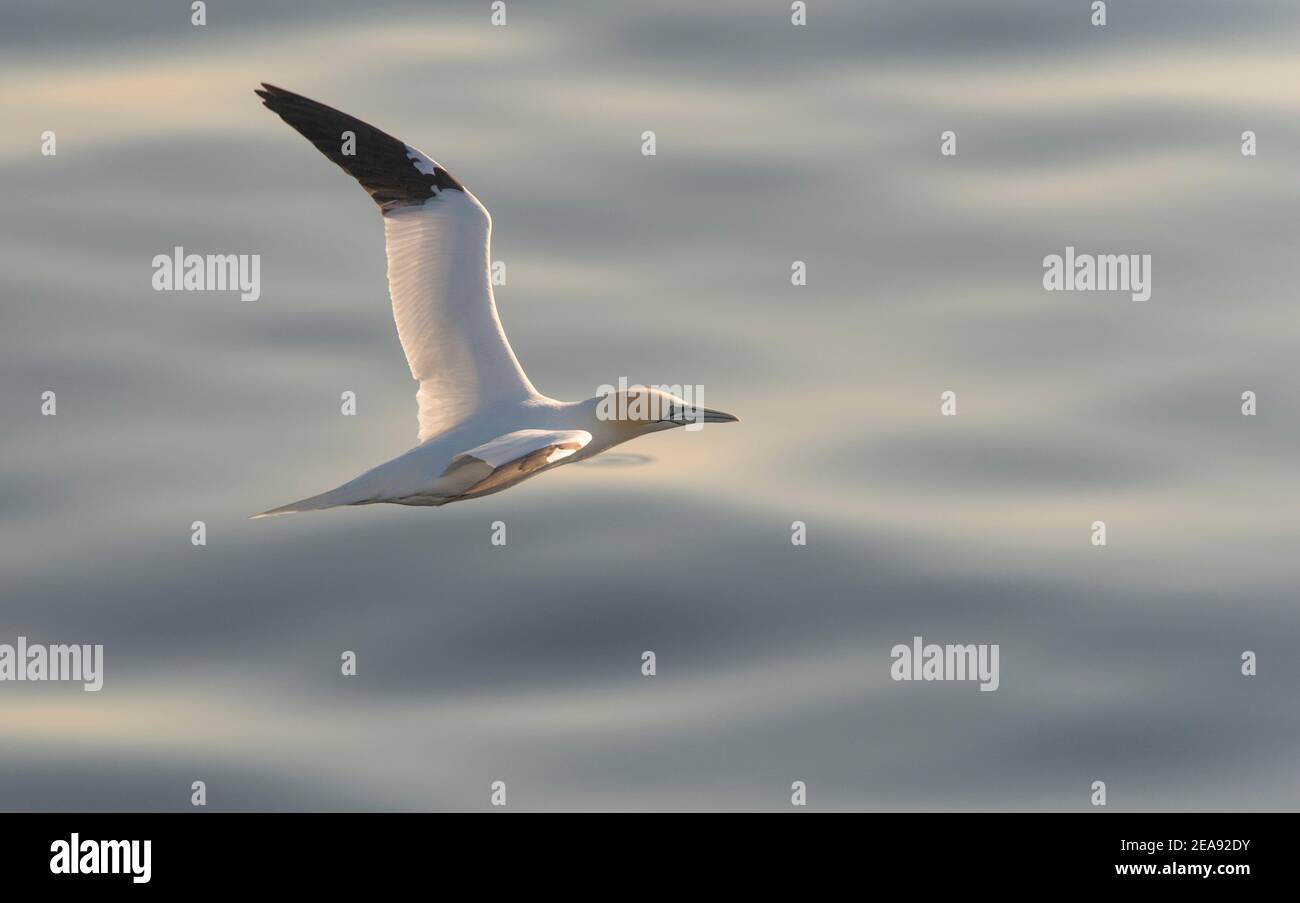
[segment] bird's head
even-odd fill
[[[679,427],[698,429],[705,423],[737,422],[740,418],[728,413],[703,407],[700,401],[690,401],[676,394],[656,387],[630,387],[609,392],[595,399],[596,420],[613,424],[617,429],[637,435]]]

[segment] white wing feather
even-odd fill
[[[419,381],[419,442],[424,442],[472,416],[478,410],[503,401],[520,401],[537,395],[508,342],[497,313],[490,279],[490,215],[469,191],[443,190],[423,204],[400,207],[384,213],[390,291],[397,330],[414,378]]]
[[[256,93],[268,107],[361,185],[382,210],[386,233],[389,283],[396,325],[413,377],[419,381],[419,442],[425,442],[498,402],[524,401],[537,395],[508,343],[497,314],[490,281],[490,216],[476,198],[435,161],[398,139],[351,115],[265,82]],[[356,140],[350,151],[339,137],[350,133]]]

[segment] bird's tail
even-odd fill
[[[355,500],[345,497],[341,490],[345,487],[341,487],[323,493],[309,497],[272,509],[251,515],[249,519],[257,519],[285,514],[326,509],[343,505],[356,504]]]

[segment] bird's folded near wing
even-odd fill
[[[438,481],[438,491],[458,498],[481,494],[506,488],[575,453],[591,441],[591,434],[583,430],[548,430],[526,429],[509,433],[455,456]]]

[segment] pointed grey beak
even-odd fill
[[[661,423],[670,423],[677,426],[685,426],[694,424],[707,423],[738,422],[740,418],[734,415],[722,411],[700,408],[686,408],[672,407],[667,412]]]

